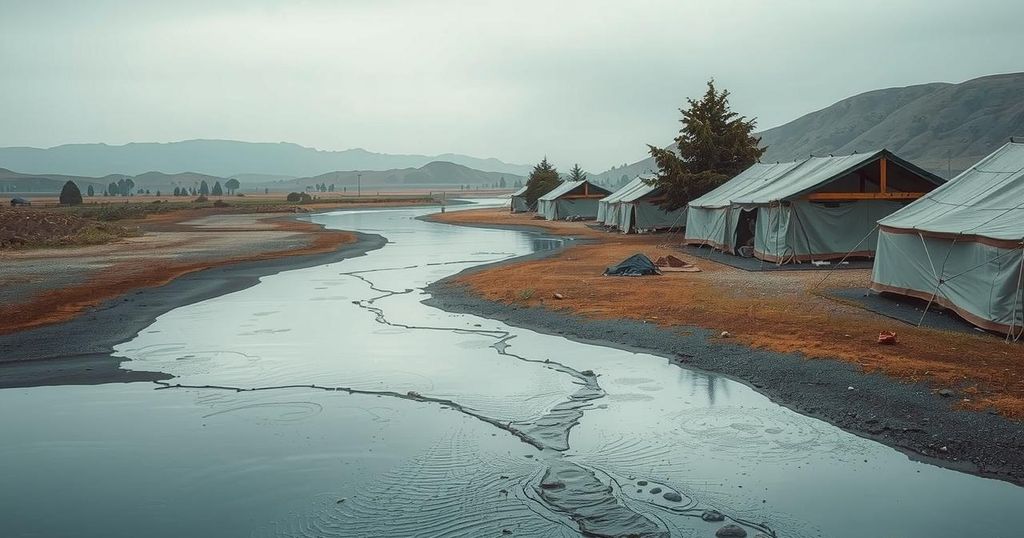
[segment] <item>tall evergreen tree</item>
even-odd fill
[[[534,167],[529,176],[526,184],[527,189],[524,195],[528,206],[534,206],[539,198],[561,184],[560,178],[556,168],[548,163],[546,156],[541,162]]]
[[[223,194],[223,190],[221,185],[219,181],[216,181],[213,188],[211,192],[212,195],[217,196],[222,196]]]
[[[92,186],[91,184],[87,186],[87,195],[91,197],[95,196],[95,191],[93,185]]]
[[[568,181],[573,181],[573,182],[586,180],[587,176],[577,163],[573,167],[570,171]]]
[[[205,196],[210,194],[209,186],[205,180],[202,180],[200,184],[199,190],[199,194]]]
[[[652,182],[665,190],[666,198],[663,207],[670,210],[685,206],[688,202],[714,189],[758,161],[767,148],[759,148],[761,139],[753,135],[757,119],[748,119],[731,111],[728,100],[729,90],[718,91],[712,79],[707,85],[707,91],[700,100],[687,99],[688,108],[680,109],[682,126],[675,140],[675,151],[649,145],[649,151],[658,166],[658,172]]]
[[[78,186],[74,182],[69,180],[64,184],[59,196],[59,202],[63,205],[77,205],[82,204],[83,200],[81,192]]]

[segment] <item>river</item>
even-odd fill
[[[916,462],[900,452],[779,406],[745,385],[710,373],[688,370],[658,356],[581,343],[423,305],[423,286],[467,268],[557,247],[561,241],[526,232],[458,227],[415,220],[432,209],[345,210],[310,217],[329,227],[384,235],[390,243],[364,256],[265,277],[254,287],[170,311],[114,351],[125,368],[172,373],[170,382],[0,389],[0,536],[120,537],[241,536],[433,537],[712,536],[725,524],[741,526],[749,536],[808,537],[1010,537],[1024,535],[1024,488]],[[704,521],[713,510],[725,520]]]

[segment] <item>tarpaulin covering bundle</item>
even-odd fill
[[[528,187],[524,185],[524,186],[512,194],[511,197],[510,209],[512,213],[516,213],[527,212],[535,209],[529,205],[525,195]]]
[[[539,198],[537,208],[538,214],[549,220],[560,220],[569,218],[588,219],[596,219],[598,207],[598,200],[612,193],[606,189],[593,184],[586,180],[573,182],[567,181]]]
[[[605,270],[604,275],[609,276],[638,276],[657,275],[661,273],[657,267],[647,256],[638,253],[633,255],[616,265],[609,267]]]
[[[915,297],[949,308],[977,326],[1019,337],[1024,331],[1024,144],[1011,141],[944,185],[902,209],[881,220],[871,287],[875,291],[892,292]]]
[[[724,184],[687,204],[685,241],[690,244],[707,245],[734,254],[741,246],[750,245],[755,257],[778,263],[841,258],[849,255],[870,256],[874,253],[876,221],[901,208],[906,201],[899,194],[918,196],[944,183],[942,179],[884,150],[844,156],[810,157],[801,161],[771,164],[757,163]]]

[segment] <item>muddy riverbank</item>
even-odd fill
[[[483,299],[457,280],[466,275],[524,260],[523,258],[474,267],[425,288],[433,296],[424,303],[450,312],[467,313],[538,332],[561,335],[574,340],[664,356],[684,367],[722,374],[753,387],[776,402],[801,413],[827,421],[843,429],[899,449],[915,459],[982,476],[1024,485],[1024,425],[993,413],[956,409],[950,399],[938,395],[925,383],[909,383],[885,375],[865,373],[853,363],[824,359],[809,360],[799,353],[784,353],[755,349],[717,336],[710,331],[695,327],[662,327],[652,323],[623,319],[588,319],[562,310],[556,311],[543,307],[528,307]],[[560,251],[548,251],[531,254],[534,259],[554,255]]]
[[[346,243],[328,253],[302,254],[221,265],[185,274],[161,286],[139,289],[103,302],[67,321],[0,335],[0,388],[163,380],[173,377],[164,373],[126,370],[119,367],[124,359],[111,356],[114,345],[129,340],[152,323],[158,316],[180,307],[248,288],[258,283],[262,277],[283,271],[311,267],[359,256],[384,246],[388,241],[380,235],[357,233],[355,242]]]

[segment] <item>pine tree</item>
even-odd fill
[[[213,188],[211,192],[212,195],[217,196],[222,196],[223,194],[223,190],[221,185],[219,181],[216,181]]]
[[[90,198],[91,197],[95,196],[95,193],[93,185],[92,186],[91,184],[87,186],[87,194]]]
[[[210,194],[209,186],[205,180],[202,180],[200,184],[199,191],[198,191],[200,195],[205,196]]]
[[[655,160],[659,170],[652,182],[665,190],[666,198],[663,208],[670,210],[685,206],[688,202],[712,190],[758,161],[766,149],[759,147],[761,139],[753,135],[757,119],[750,120],[731,111],[728,100],[729,90],[718,91],[712,79],[707,85],[707,91],[700,100],[687,99],[688,109],[680,109],[682,126],[675,140],[675,151],[649,145],[649,153]]]
[[[526,183],[527,189],[524,194],[527,205],[533,207],[536,203],[538,198],[549,192],[562,183],[556,168],[549,164],[546,157],[534,167],[530,174]]]
[[[568,181],[577,182],[586,180],[587,176],[577,163],[573,167],[570,171]]]
[[[81,192],[78,186],[74,182],[69,180],[64,185],[59,196],[59,202],[63,205],[77,205],[82,204],[83,200]]]

